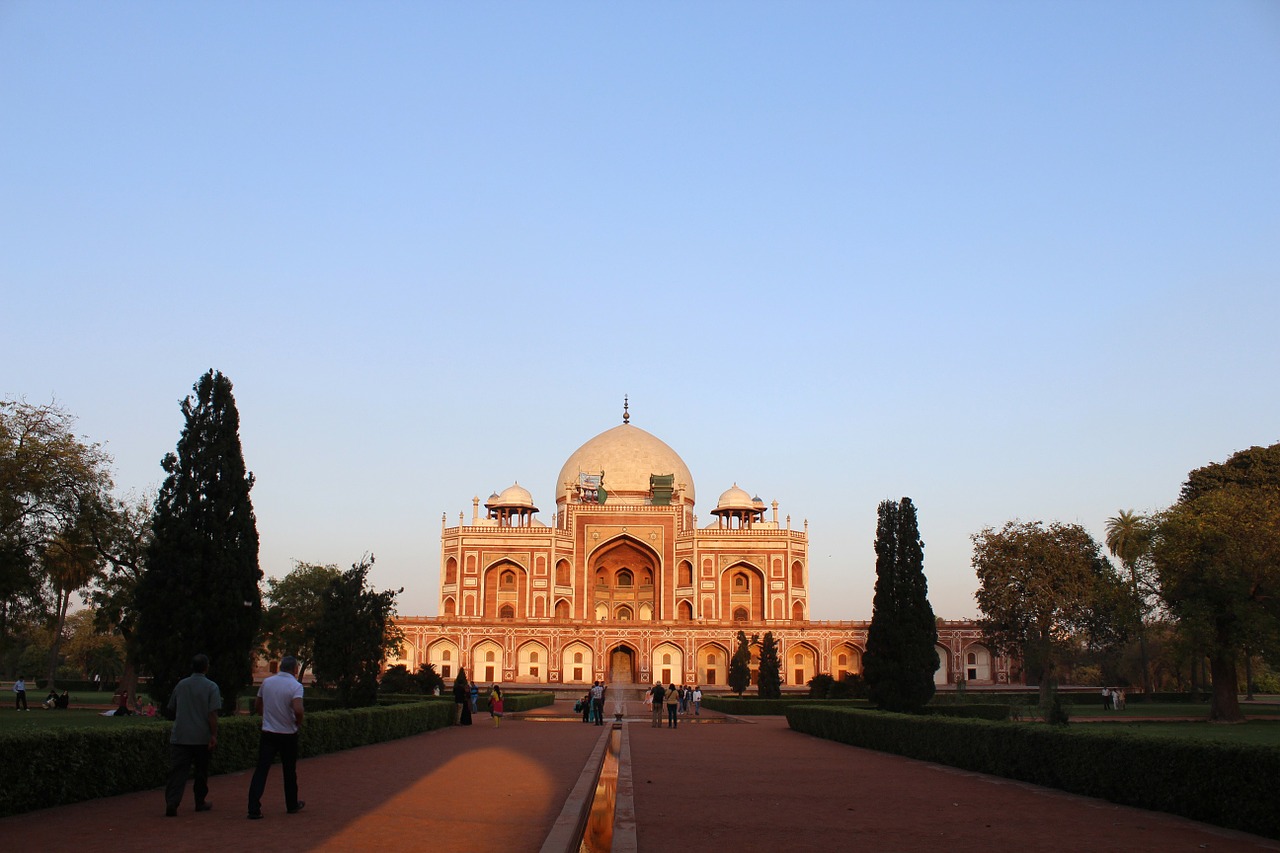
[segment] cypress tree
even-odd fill
[[[748,639],[743,631],[738,631],[737,636],[737,646],[730,662],[728,676],[728,683],[732,691],[741,696],[745,691],[750,681],[750,652]]]
[[[758,683],[758,694],[761,698],[772,699],[777,699],[781,697],[781,668],[782,664],[779,654],[778,646],[771,631],[766,632],[763,637],[760,657]]]
[[[883,501],[878,508],[876,581],[872,621],[868,631],[867,648],[864,657],[864,675],[872,699],[881,708],[894,711],[915,711],[923,707],[934,694],[933,675],[938,666],[936,621],[927,596],[927,583],[923,571],[923,544],[919,536],[916,510],[910,499],[905,497],[900,502]]]
[[[254,645],[261,616],[259,539],[249,494],[255,480],[245,467],[239,434],[239,417],[229,379],[212,369],[193,385],[193,393],[180,404],[186,422],[174,453],[167,454],[161,462],[167,475],[157,498],[144,571],[137,586],[138,628],[141,661],[151,677],[150,695],[163,707],[177,682],[190,673],[190,661],[197,652],[210,657],[208,676],[220,686],[224,713],[234,712],[238,692],[251,682]]]

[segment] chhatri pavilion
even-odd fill
[[[632,424],[625,405],[622,423],[590,439],[567,458],[554,485],[555,508],[549,526],[537,518],[540,510],[532,493],[517,483],[483,501],[473,498],[470,521],[460,512],[457,527],[442,519],[440,567],[439,616],[396,619],[405,639],[401,657],[387,661],[414,669],[428,661],[448,681],[464,666],[473,681],[575,687],[599,680],[617,684],[681,683],[724,688],[738,630],[762,636],[770,630],[779,644],[784,688],[801,690],[815,674],[846,675],[860,673],[868,621],[812,621],[808,531],[779,520],[778,509],[733,483],[716,498],[710,522],[698,526],[694,477],[683,459],[661,439]],[[938,621],[938,683],[1008,684],[1011,662],[988,652],[974,623]],[[753,647],[753,682],[759,649]]]

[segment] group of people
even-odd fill
[[[700,715],[700,706],[702,698],[702,692],[699,684],[691,688],[686,685],[677,687],[673,682],[664,688],[659,680],[647,693],[645,702],[652,707],[652,727],[661,727],[662,709],[666,707],[668,728],[678,728],[679,716],[691,712],[696,716]]]
[[[1124,690],[1119,688],[1104,687],[1102,690],[1102,700],[1104,709],[1109,710],[1124,710],[1125,706],[1126,698]]]
[[[192,659],[192,674],[180,681],[169,698],[168,709],[174,720],[170,741],[169,776],[165,791],[166,817],[176,817],[184,794],[188,774],[194,766],[193,792],[196,812],[210,811],[212,804],[208,799],[208,767],[210,755],[217,746],[218,718],[223,700],[217,684],[207,677],[209,658],[202,653]],[[262,819],[261,800],[273,760],[279,755],[282,766],[286,812],[293,815],[305,808],[305,801],[299,799],[296,768],[300,727],[304,719],[303,686],[297,679],[298,662],[293,656],[286,656],[280,662],[278,672],[264,680],[255,698],[254,713],[262,717],[257,765],[249,786],[247,817],[252,820]]]
[[[603,725],[603,713],[604,701],[607,688],[600,680],[595,680],[582,699],[575,703],[575,710],[582,712],[582,722],[597,725]]]
[[[472,726],[472,715],[478,712],[479,687],[473,683],[468,682],[464,670],[460,670],[453,689],[455,706],[454,725]],[[500,684],[493,683],[488,694],[488,708],[494,728],[498,728],[504,713],[505,702]]]
[[[60,709],[65,710],[69,708],[70,698],[69,691],[64,691],[61,695],[51,686],[50,691],[40,706],[47,710]],[[25,679],[20,674],[12,687],[15,697],[15,710],[29,711]]]

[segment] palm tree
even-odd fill
[[[1105,543],[1111,554],[1117,557],[1129,572],[1135,598],[1139,605],[1139,642],[1144,698],[1149,697],[1151,691],[1149,682],[1147,653],[1145,639],[1145,608],[1142,594],[1139,588],[1137,567],[1140,561],[1150,553],[1152,532],[1151,519],[1130,509],[1119,511],[1117,515],[1107,520]]]

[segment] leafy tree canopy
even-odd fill
[[[367,576],[374,563],[373,555],[368,555],[330,583],[322,600],[321,615],[315,640],[314,672],[318,680],[335,688],[341,701],[348,706],[372,705],[376,700],[379,673],[386,658],[400,648],[403,638],[394,623],[396,596],[404,590],[374,591],[367,586]]]
[[[1183,490],[1183,498],[1159,517],[1152,549],[1164,602],[1178,619],[1179,631],[1199,643],[1208,653],[1215,688],[1209,716],[1215,720],[1236,721],[1243,719],[1237,700],[1237,658],[1247,650],[1280,655],[1280,497],[1280,443],[1267,448],[1255,448],[1233,455],[1226,463],[1193,470]]]
[[[1267,447],[1256,446],[1233,454],[1225,463],[1214,463],[1191,471],[1181,490],[1179,502],[1189,502],[1209,492],[1228,485],[1236,485],[1248,488],[1265,488],[1280,489],[1280,442]]]
[[[267,582],[267,606],[263,616],[264,647],[268,655],[276,659],[292,653],[298,660],[300,679],[312,665],[316,635],[322,615],[324,597],[331,583],[343,574],[334,564],[321,565],[296,561],[294,569],[281,579],[269,578]]]
[[[1080,648],[1103,648],[1119,642],[1131,617],[1126,590],[1110,562],[1102,556],[1098,543],[1078,524],[1030,522],[1008,522],[1001,530],[987,528],[972,537],[975,545],[973,564],[980,586],[975,596],[980,612],[979,623],[991,648],[1020,657],[1030,677],[1041,684],[1042,699],[1048,700],[1058,673]]]
[[[14,400],[0,400],[0,651],[7,651],[15,625],[36,619],[58,622],[65,612],[59,593],[67,583],[76,583],[81,576],[79,555],[74,553],[83,539],[87,512],[111,490],[110,459],[101,446],[74,435],[75,418],[56,403],[36,405]]]

